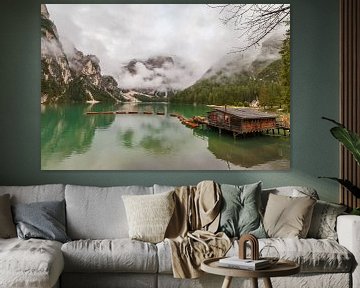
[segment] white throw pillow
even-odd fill
[[[164,238],[167,227],[174,211],[175,203],[173,196],[174,191],[152,195],[126,195],[122,196],[126,212],[129,229],[129,238],[154,243],[161,242]]]

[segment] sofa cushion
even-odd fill
[[[122,199],[122,195],[132,195],[153,194],[153,187],[133,186],[103,187],[105,188],[89,186],[66,185],[65,192],[67,223],[67,230],[68,236],[72,239],[105,239],[128,238],[128,228],[125,209]]]
[[[66,234],[65,221],[65,200],[61,201],[53,201],[37,202],[25,204],[21,203],[15,204],[13,207],[14,220],[16,224],[17,231],[19,238],[26,239],[35,238],[51,240],[55,240],[61,242],[65,242],[70,240]]]
[[[12,216],[11,209],[10,198],[8,194],[5,194],[0,196],[0,238],[9,238],[16,237],[16,231]]]
[[[319,200],[315,204],[310,227],[307,237],[312,238],[320,239],[324,239],[329,238],[327,239],[337,240],[336,223],[337,217],[345,212],[347,208],[345,205],[340,205]]]
[[[157,282],[158,275],[156,274],[142,273],[144,274],[136,273],[96,273],[63,273],[61,276],[61,287],[74,288],[158,288]]]
[[[285,238],[292,237],[298,237],[305,238],[309,229],[313,210],[316,200],[308,196],[306,197],[292,197],[270,194],[269,199],[267,204],[263,221],[264,227],[269,237],[281,237]]]
[[[259,250],[266,246],[275,247],[280,257],[280,259],[285,259],[293,261],[300,265],[302,273],[331,273],[350,272],[354,264],[354,259],[352,254],[343,246],[334,240],[326,239],[314,239],[310,238],[306,239],[296,238],[267,238],[265,239],[259,239]],[[238,252],[238,244],[236,241],[226,256],[235,256]],[[277,255],[268,255],[272,257]],[[267,251],[273,251],[268,249]]]
[[[120,272],[143,273],[156,273],[158,267],[157,262],[157,255],[156,246],[150,243],[127,239],[107,239],[103,240],[81,240],[68,242],[63,245],[61,249],[63,253],[65,261],[65,272]]]
[[[279,187],[263,189],[261,195],[261,199],[262,211],[265,212],[266,205],[270,194],[293,197],[303,197],[310,196],[310,197],[315,199],[319,199],[319,197],[315,189],[309,187],[299,186],[282,186],[284,187]]]
[[[294,261],[300,265],[302,273],[347,273],[351,271],[354,264],[354,259],[352,254],[344,247],[334,240],[324,239],[310,239],[288,238],[265,238],[263,239],[259,239],[259,249],[261,250],[265,245],[270,246],[274,246],[278,252],[281,259],[285,259]],[[171,255],[171,249],[168,241],[164,241],[157,244],[159,267],[159,273],[164,274],[172,274]],[[232,246],[226,256],[233,256],[238,255],[239,248],[238,245],[238,241],[234,241]],[[250,257],[250,249],[247,250],[248,257]]]
[[[263,239],[263,246],[267,245],[274,246],[279,253],[281,258],[294,261],[301,265],[301,271],[316,272],[350,272],[353,266],[354,261],[353,256],[344,246],[342,246],[337,242],[333,240],[323,239],[292,239],[288,238],[286,239],[273,239]]]
[[[161,274],[172,274],[171,249],[171,247],[169,241],[163,241],[161,242],[156,244],[157,249],[158,263],[159,267],[158,268],[158,272]]]
[[[152,195],[124,195],[123,198],[125,208],[129,227],[129,238],[154,243],[163,241],[166,230],[174,211],[175,205],[175,201],[173,195],[173,191]]]
[[[63,256],[61,252],[61,243],[54,241],[36,239],[24,240],[16,238],[10,239],[0,239],[0,287],[27,287],[29,288],[34,287],[38,288],[45,287],[52,287],[54,286],[63,270],[64,264]]]
[[[62,184],[47,184],[45,185],[21,186],[0,186],[0,195],[6,194],[10,194],[11,204],[22,203],[28,203],[44,201],[59,201],[64,200],[64,192],[65,186]]]
[[[219,231],[225,232],[230,237],[239,237],[244,234],[250,233],[259,238],[265,238],[266,234],[262,224],[260,212],[260,204],[261,182],[241,186],[224,184],[221,185],[222,197],[222,204],[220,220]]]
[[[178,187],[176,186],[172,186],[164,185],[154,184],[153,186],[154,194],[163,193],[173,191]]]

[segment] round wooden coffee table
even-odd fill
[[[263,278],[264,282],[266,288],[272,288],[270,277],[274,277],[287,276],[299,273],[300,271],[300,266],[294,262],[286,260],[280,260],[269,268],[258,270],[248,270],[233,268],[224,267],[220,266],[218,260],[222,258],[212,258],[203,261],[201,265],[201,270],[211,274],[221,275],[225,277],[222,288],[229,288],[233,277],[252,278],[253,288],[258,288],[258,278]]]

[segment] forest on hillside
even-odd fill
[[[177,92],[175,96],[170,99],[171,102],[180,103],[188,103],[222,105],[248,106],[254,100],[258,100],[261,107],[280,108],[286,111],[290,111],[290,30],[287,30],[285,38],[282,42],[280,52],[281,58],[272,62],[264,67],[251,72],[245,71],[229,76],[220,71],[215,75],[208,78],[199,80],[193,85],[181,91]],[[261,63],[253,63],[253,66],[261,67]]]

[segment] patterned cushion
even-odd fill
[[[339,215],[345,212],[347,206],[330,203],[324,201],[318,200],[314,207],[310,228],[307,237],[311,238],[322,239],[328,239],[337,240],[336,224],[336,220]]]

